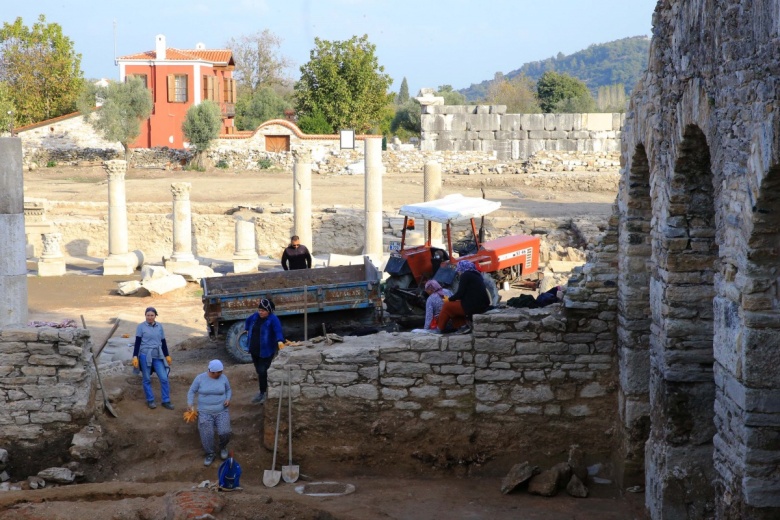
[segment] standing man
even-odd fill
[[[312,257],[306,246],[300,244],[300,238],[296,235],[291,237],[291,241],[290,245],[286,247],[283,253],[281,262],[284,270],[311,269]]]

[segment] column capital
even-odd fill
[[[52,233],[42,233],[43,249],[41,256],[43,258],[58,258],[63,256],[60,247],[60,243],[62,239],[62,234],[58,232]]]
[[[108,181],[120,180],[124,180],[127,169],[127,162],[124,160],[109,160],[103,162],[103,166],[107,173]]]
[[[173,195],[173,200],[189,200],[190,192],[192,187],[191,183],[187,182],[181,182],[177,183],[171,183],[171,191]]]

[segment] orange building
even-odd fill
[[[186,147],[182,127],[188,108],[205,100],[212,100],[219,104],[223,117],[222,134],[233,134],[235,129],[234,125],[236,90],[232,75],[235,65],[231,50],[207,50],[203,44],[197,44],[195,49],[186,50],[167,48],[164,35],[157,35],[155,50],[121,57],[117,59],[121,81],[125,81],[127,77],[133,76],[141,78],[152,93],[154,104],[152,115],[142,126],[141,136],[130,146],[136,148],[165,147],[182,149]]]

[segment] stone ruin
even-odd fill
[[[619,409],[623,431],[621,453],[628,472],[645,470],[647,507],[652,518],[779,518],[780,509],[780,302],[777,295],[780,245],[780,115],[778,108],[780,65],[778,54],[780,7],[776,2],[662,0],[656,8],[648,71],[633,93],[622,136],[623,175],[618,197],[619,219],[617,348],[620,384]]]

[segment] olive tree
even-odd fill
[[[187,112],[182,128],[185,137],[195,149],[194,163],[197,170],[204,170],[206,161],[205,152],[211,144],[219,135],[222,123],[222,117],[219,105],[210,100],[206,100],[197,105],[192,106]]]
[[[153,105],[153,101],[151,93],[146,87],[141,79],[134,77],[129,77],[126,82],[112,82],[105,87],[89,84],[84,90],[78,101],[78,107],[87,122],[105,139],[109,141],[118,141],[123,147],[125,154],[125,159],[129,160],[129,145],[138,138],[141,132],[141,123],[151,116]],[[94,111],[97,99],[101,100],[101,106]]]

